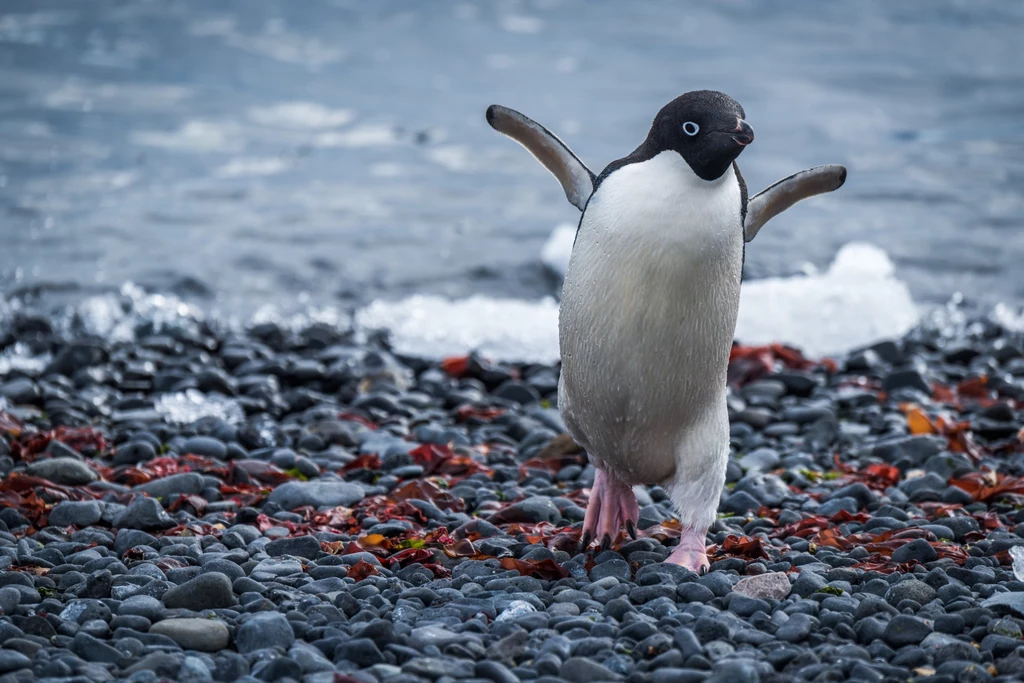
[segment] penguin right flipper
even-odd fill
[[[794,174],[775,183],[750,199],[748,203],[744,227],[745,241],[751,241],[763,225],[771,219],[799,202],[812,196],[836,190],[844,184],[847,174],[846,168],[840,165],[824,165],[811,168]]]
[[[486,112],[487,121],[495,130],[513,139],[527,149],[560,183],[569,202],[582,211],[594,190],[595,176],[575,154],[557,137],[541,125],[517,111],[498,105],[491,105]]]

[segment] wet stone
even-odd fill
[[[205,609],[212,609],[233,606],[236,601],[230,579],[223,574],[211,572],[203,574],[170,589],[163,596],[163,604],[169,608],[182,608],[198,611]]]

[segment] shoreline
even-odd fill
[[[209,321],[123,319],[127,339],[65,338],[66,321],[20,313],[8,320],[6,343],[48,353],[45,364],[0,371],[0,461],[2,465],[0,661],[13,678],[67,676],[143,680],[145,668],[171,678],[202,671],[215,679],[332,681],[335,671],[363,680],[510,679],[655,681],[811,679],[830,667],[866,679],[954,680],[972,670],[980,680],[1021,675],[1024,584],[1011,569],[1024,495],[1024,346],[1021,334],[987,320],[965,321],[944,338],[933,325],[820,364],[784,346],[733,347],[730,403],[733,450],[717,522],[708,535],[713,570],[703,578],[661,563],[675,541],[671,507],[659,486],[642,491],[639,540],[621,536],[609,551],[574,551],[593,470],[563,432],[554,404],[558,368],[453,357],[439,362],[392,355],[378,336],[358,342],[349,331],[324,323],[297,329],[265,321],[239,333]]]

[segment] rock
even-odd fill
[[[213,619],[193,618],[173,618],[154,623],[148,632],[168,636],[184,649],[212,652],[221,650],[227,646],[230,640],[230,635],[227,626],[221,621]]]
[[[87,661],[92,662],[99,662],[111,664],[115,664],[126,658],[119,651],[110,645],[81,630],[74,636],[73,647],[76,654]]]
[[[743,577],[733,586],[733,591],[744,594],[752,598],[782,600],[788,596],[792,589],[788,576],[785,572],[770,572],[765,574]]]
[[[922,619],[904,614],[900,614],[893,617],[886,627],[883,636],[886,643],[892,647],[897,648],[907,645],[918,645],[932,632],[932,628]]]
[[[115,518],[113,526],[121,528],[142,530],[157,529],[166,529],[176,525],[156,499],[140,496],[136,496],[128,506]]]
[[[851,513],[856,513],[859,507],[858,501],[851,497],[834,498],[820,505],[817,510],[817,514],[830,518],[835,515],[844,510]]]
[[[779,477],[769,474],[751,474],[744,477],[735,487],[733,496],[730,496],[730,501],[737,492],[745,492],[761,503],[769,507],[780,507],[784,501],[792,495],[788,487]]]
[[[219,439],[206,436],[196,436],[186,439],[181,448],[182,454],[193,454],[216,459],[223,460],[227,453],[227,446]]]
[[[792,591],[798,595],[805,598],[809,596],[825,586],[827,582],[825,578],[811,571],[801,571],[792,585]]]
[[[897,370],[890,373],[884,378],[882,387],[885,392],[892,392],[899,389],[913,389],[930,396],[932,392],[931,385],[919,371],[915,370]]]
[[[796,613],[780,626],[775,634],[777,639],[793,643],[801,642],[807,639],[811,632],[818,627],[819,623],[817,619],[809,615],[800,613]]]
[[[623,560],[615,559],[611,559],[596,565],[589,572],[590,579],[595,582],[608,577],[614,577],[622,581],[629,581],[632,573],[628,563]]]
[[[300,536],[279,539],[272,541],[266,545],[265,552],[272,557],[289,556],[301,557],[308,559],[315,559],[321,550],[320,543],[314,536]]]
[[[535,388],[524,382],[516,380],[507,380],[495,390],[494,395],[501,398],[523,405],[527,405],[539,403],[541,399],[539,392]]]
[[[924,563],[933,561],[937,559],[937,554],[928,541],[921,539],[917,539],[903,545],[892,553],[892,561],[900,564],[913,561]]]
[[[888,603],[894,607],[900,604],[902,601],[907,599],[912,600],[922,605],[926,604],[936,597],[936,590],[924,582],[912,578],[910,579],[905,579],[892,586],[885,594],[885,598]]]
[[[27,378],[19,378],[0,384],[0,397],[8,399],[12,404],[33,404],[39,397],[39,390],[33,381]]]
[[[982,602],[980,606],[991,609],[999,607],[1006,608],[1024,617],[1024,592],[1000,592],[993,595]]]
[[[777,450],[770,448],[758,448],[740,458],[739,463],[744,470],[748,472],[767,472],[776,468],[780,462],[780,455]]]
[[[621,676],[614,673],[592,659],[581,657],[571,657],[563,663],[560,672],[560,677],[572,683],[594,683],[598,681],[610,681],[621,680]]]
[[[512,504],[500,510],[489,517],[488,521],[495,524],[500,523],[532,523],[545,522],[556,523],[561,519],[561,515],[551,499],[545,496],[534,496]]]
[[[222,573],[210,572],[196,577],[178,586],[173,587],[163,595],[163,604],[169,608],[183,608],[196,611],[229,607],[236,603],[230,579]]]
[[[500,662],[483,660],[476,663],[475,668],[475,677],[491,681],[494,683],[517,683],[520,679],[516,676]]]
[[[235,637],[235,642],[239,652],[245,654],[268,648],[275,647],[287,649],[295,642],[295,634],[291,624],[284,615],[276,612],[261,612],[250,615],[240,626]]]
[[[12,614],[21,602],[21,591],[12,586],[6,586],[0,589],[0,614],[7,615]]]
[[[157,457],[156,447],[147,441],[132,441],[118,446],[113,458],[113,465],[133,465],[152,460]]]
[[[745,660],[733,659],[734,660],[715,661],[712,667],[712,677],[708,680],[715,681],[727,681],[730,683],[760,683],[760,675],[754,662]]]
[[[733,513],[739,515],[746,514],[748,511],[760,509],[761,503],[755,498],[744,491],[735,491],[723,500],[719,507],[720,511]]]
[[[97,501],[62,501],[51,509],[47,522],[52,526],[75,526],[81,528],[89,527],[99,522],[102,516],[102,510],[101,503]]]
[[[279,505],[286,510],[290,510],[307,505],[316,508],[330,508],[342,506],[350,506],[361,500],[365,495],[362,487],[356,484],[342,481],[329,481],[288,482],[280,485],[269,495],[268,500]]]
[[[4,674],[30,668],[33,661],[22,653],[7,649],[0,649],[0,674]]]
[[[134,492],[146,494],[154,498],[170,502],[179,495],[191,495],[200,493],[204,487],[205,483],[201,474],[194,472],[187,472],[160,478],[133,488]]]
[[[99,475],[84,462],[73,457],[58,457],[42,460],[38,460],[30,464],[26,470],[29,474],[43,478],[58,484],[73,485],[83,485],[91,483],[99,479]]]

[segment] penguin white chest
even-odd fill
[[[710,183],[697,177],[678,153],[664,152],[649,160],[620,167],[605,179],[588,203],[564,281],[559,325],[562,362],[560,408],[568,428],[593,457],[627,481],[647,484],[665,481],[675,474],[677,455],[698,440],[708,442],[702,450],[719,450],[718,440],[728,444],[728,425],[724,402],[727,365],[738,309],[743,247],[740,185],[733,169]]]

